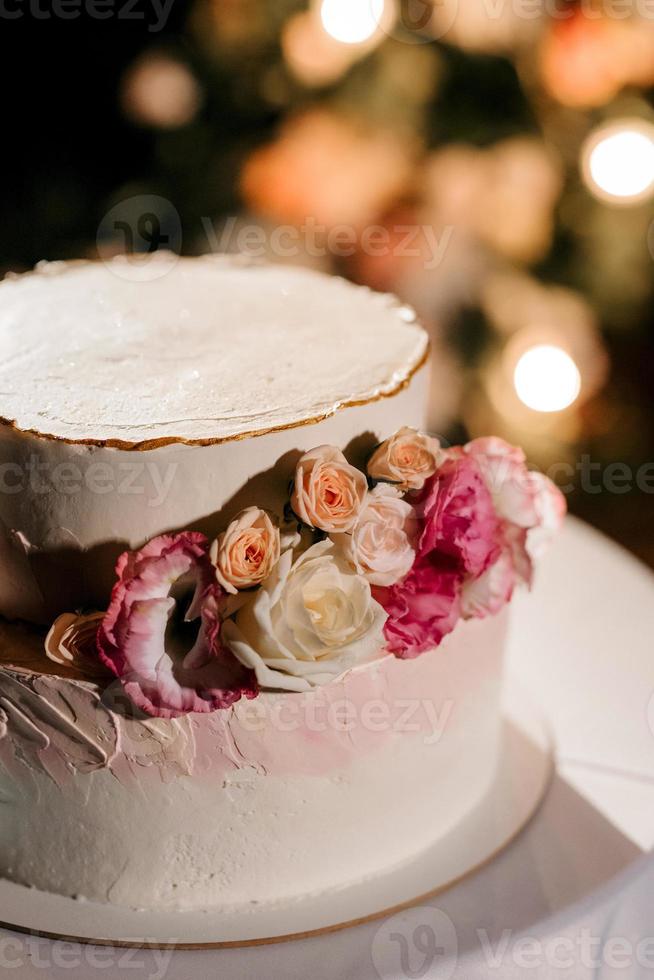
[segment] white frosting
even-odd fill
[[[113,441],[127,444],[153,440],[217,440],[296,424],[335,412],[343,405],[395,392],[424,358],[428,340],[410,312],[391,298],[322,274],[296,268],[252,265],[222,258],[182,259],[171,265],[169,256],[152,259],[148,281],[133,282],[120,259],[111,264],[57,263],[0,285],[0,415],[18,427],[74,441]]]
[[[424,367],[394,396],[343,409],[320,422],[272,432],[257,437],[201,446],[176,443],[138,452],[45,439],[0,425],[0,615],[51,625],[56,615],[83,607],[106,609],[114,580],[115,559],[127,548],[137,548],[159,533],[190,528],[215,537],[242,508],[257,505],[282,514],[296,462],[302,452],[324,443],[346,448],[350,461],[362,468],[374,445],[395,431],[399,422],[423,428],[428,372]]]
[[[47,891],[133,907],[190,909],[288,900],[370,876],[408,859],[445,835],[479,803],[492,781],[501,748],[501,674],[507,610],[496,618],[461,623],[440,648],[410,662],[385,657],[309,694],[261,694],[257,700],[209,715],[192,715],[176,720],[126,718],[110,709],[114,684],[100,701],[95,683],[21,674],[0,666],[0,875]]]
[[[165,530],[195,528],[213,536],[245,505],[282,509],[299,453],[326,442],[341,447],[358,466],[377,443],[403,425],[423,427],[427,372],[415,371],[426,350],[425,334],[388,299],[305,271],[250,268],[212,260],[182,261],[164,277],[138,284],[99,266],[83,265],[8,282],[0,287],[0,413],[22,428],[65,438],[61,442],[0,425],[0,612],[50,623],[56,614],[83,604],[106,605],[117,554]],[[495,619],[460,624],[439,649],[409,663],[386,656],[307,694],[266,694],[225,711],[173,720],[125,717],[125,699],[117,681],[104,691],[96,679],[46,675],[33,663],[28,631],[9,626],[2,650],[27,642],[28,666],[0,667],[0,875],[41,889],[134,907],[187,908],[280,901],[341,885],[403,861],[442,836],[479,804],[493,777],[500,749],[500,684],[506,613]],[[143,450],[76,444],[81,440],[178,441]],[[320,729],[321,712],[345,702],[354,708],[356,728],[338,726],[342,708]],[[261,724],[246,721],[257,706],[269,711]],[[380,707],[391,711],[380,726]],[[179,444],[208,438],[208,445]],[[257,438],[229,438],[255,431]]]

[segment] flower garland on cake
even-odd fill
[[[391,653],[406,660],[438,646],[459,621],[497,614],[520,584],[531,585],[534,555],[561,523],[567,506],[561,493],[544,475],[527,469],[524,453],[498,438],[484,438],[445,451],[438,440],[406,427],[378,446],[367,464],[367,475],[350,464],[338,448],[323,445],[304,454],[297,463],[285,520],[254,506],[242,511],[213,542],[193,531],[162,535],[119,558],[109,609],[101,617],[60,617],[45,641],[49,657],[60,662],[74,660],[94,634],[100,660],[119,681],[130,700],[147,714],[166,718],[229,707],[242,698],[255,698],[261,689],[303,692],[332,681],[347,670]],[[184,609],[177,594],[185,591],[190,598]]]

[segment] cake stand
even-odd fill
[[[531,942],[531,976],[551,975],[537,972],[537,939],[546,969],[552,956],[542,953],[551,928],[562,949],[567,930],[596,916],[600,933],[615,914],[612,904],[639,885],[641,855],[654,844],[654,658],[650,655],[654,623],[654,577],[619,548],[573,519],[541,566],[533,596],[517,599],[511,643],[507,711],[507,761],[497,783],[500,791],[485,809],[495,827],[501,825],[501,795],[523,805],[522,823],[536,807],[548,770],[547,738],[536,705],[551,722],[557,745],[557,765],[544,802],[526,828],[502,851],[482,854],[489,842],[487,830],[473,821],[467,829],[471,853],[463,877],[455,872],[461,844],[452,843],[447,881],[435,881],[429,857],[384,879],[328,896],[321,932],[310,901],[287,908],[270,936],[245,935],[243,919],[234,941],[304,934],[304,938],[280,945],[192,952],[154,949],[126,950],[60,943],[7,932],[0,940],[0,959],[18,979],[43,976],[43,966],[34,966],[35,958],[54,967],[68,956],[67,976],[86,977],[96,969],[111,980],[122,975],[126,956],[148,976],[179,976],[187,980],[219,974],[222,980],[247,976],[302,978],[355,977],[359,980],[402,980],[415,976],[438,980],[453,977],[475,980],[495,965],[503,978],[518,974],[530,951],[519,940]],[[19,921],[42,895],[8,890],[0,890],[0,919],[28,929],[35,921]],[[84,906],[68,902],[68,917],[50,932],[84,939]],[[136,927],[132,916],[131,938],[158,943],[160,934]],[[331,935],[333,927],[374,916],[385,910],[384,916]],[[178,915],[167,939],[185,939]],[[522,797],[514,779],[517,771],[526,774]],[[378,903],[359,915],[362,899]],[[107,924],[94,938],[107,938]],[[413,899],[418,907],[397,909]]]

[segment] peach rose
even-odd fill
[[[49,631],[44,642],[46,655],[53,662],[60,665],[81,666],[85,660],[91,660],[95,658],[96,650],[96,637],[99,626],[104,616],[101,611],[83,615],[68,613],[61,614],[55,621]]]
[[[218,537],[213,543],[210,550],[210,557],[219,584],[229,593],[235,594],[240,590],[246,589],[259,585],[267,578],[279,559],[281,551],[280,531],[266,512],[257,507],[250,507],[241,512]]]
[[[367,481],[364,474],[349,464],[340,450],[330,446],[319,446],[303,455],[297,464],[291,503],[294,513],[307,525],[328,532],[345,532],[352,528],[361,510],[367,495]]]
[[[408,427],[404,427],[379,446],[368,463],[368,473],[371,478],[396,484],[403,490],[420,490],[428,478],[434,475],[444,457],[439,440],[428,436]]]

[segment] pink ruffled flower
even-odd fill
[[[415,502],[416,511],[422,525],[417,551],[418,560],[434,554],[448,557],[454,561],[456,570],[467,575],[478,577],[496,560],[500,553],[501,525],[490,493],[475,459],[462,455],[451,455],[434,477],[430,479]]]
[[[527,544],[530,556],[537,561],[548,548],[554,536],[562,527],[567,511],[567,503],[561,490],[544,474],[537,472],[530,473],[535,494],[535,508],[537,516],[537,524],[529,531]]]
[[[118,579],[114,587],[109,608],[98,630],[97,642],[100,659],[120,680],[126,694],[137,707],[154,716],[170,718],[193,712],[208,712],[231,706],[243,696],[253,698],[258,691],[253,673],[243,668],[219,643],[220,609],[224,594],[216,583],[207,554],[208,543],[203,534],[189,532],[157,537],[139,551],[124,553],[118,560],[116,568]],[[177,604],[170,591],[180,580],[195,587],[194,597],[184,619],[187,624],[200,617],[200,626],[190,650],[184,653],[175,649],[175,641],[168,638],[170,620]]]
[[[388,650],[401,659],[411,659],[439,645],[443,638],[453,630],[460,616],[460,595],[462,576],[456,571],[440,568],[429,560],[416,563],[407,577],[401,582],[390,588],[373,588],[373,595],[388,614],[384,632]]]
[[[531,587],[533,576],[533,561],[546,550],[555,532],[561,527],[567,508],[564,496],[552,481],[541,473],[527,470],[524,452],[496,438],[478,439],[463,450],[477,460],[502,519],[501,552],[494,564],[478,578],[466,581],[462,591],[462,613],[465,618],[483,618],[497,613],[512,598],[515,588],[522,583]]]
[[[540,528],[551,533],[560,529],[567,507],[564,496],[554,483],[542,473],[528,470],[524,452],[497,437],[479,438],[467,444],[463,451],[476,460],[493,498],[498,514],[507,522],[526,529]]]
[[[519,448],[514,447],[497,436],[475,439],[464,447],[464,452],[475,459],[491,494],[498,513],[503,519],[524,528],[530,528],[538,524],[537,502],[537,491],[532,479],[532,473],[527,469],[525,453]]]
[[[516,587],[522,584],[531,586],[534,569],[527,548],[527,531],[514,525],[505,524],[502,533],[502,550],[497,560],[479,577],[467,579],[463,584],[461,596],[461,611],[463,618],[482,618],[499,613],[503,606],[511,600]]]
[[[375,595],[388,613],[385,634],[389,650],[400,658],[411,658],[438,645],[455,626],[461,615],[461,595],[464,582],[482,576],[500,556],[502,547],[502,527],[486,484],[474,459],[453,452],[416,499],[414,505],[421,529],[414,566],[406,578],[389,589],[376,589]]]

